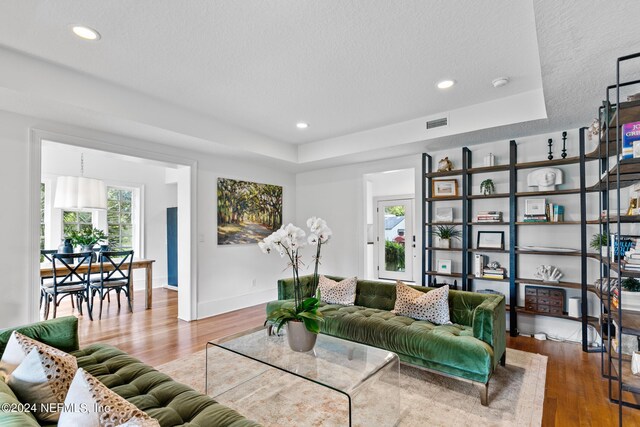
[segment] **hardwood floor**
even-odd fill
[[[106,304],[102,320],[90,321],[81,317],[79,324],[81,347],[96,342],[106,342],[116,346],[147,363],[156,366],[203,349],[208,340],[221,337],[261,325],[264,320],[265,304],[260,305],[193,322],[185,322],[177,319],[177,293],[163,289],[153,289],[153,310],[144,310],[143,292],[136,292],[133,313],[129,313],[125,303],[118,314],[116,301]],[[526,337],[508,338],[507,343],[509,348],[548,355],[547,375],[543,419],[543,426],[616,426],[618,422],[618,406],[610,403],[608,399],[608,383],[600,376],[600,354],[582,352],[580,346],[576,344],[541,341]],[[640,426],[640,410],[623,408],[623,426]],[[59,315],[71,314],[70,302],[64,300],[59,310]]]

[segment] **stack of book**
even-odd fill
[[[547,216],[550,222],[564,222],[564,206],[551,203],[548,203],[546,209],[547,207]]]
[[[479,211],[476,217],[476,222],[483,223],[495,223],[503,221],[502,212],[500,211]]]
[[[500,280],[505,279],[505,269],[503,268],[492,269],[485,267],[483,270],[483,277],[486,278],[495,279]]]
[[[630,271],[640,271],[640,252],[633,251],[629,251],[625,252],[624,261],[624,269]]]
[[[526,214],[525,213],[523,222],[549,222],[546,214],[535,214],[537,215],[531,214]]]

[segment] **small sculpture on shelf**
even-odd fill
[[[537,186],[539,191],[552,191],[556,190],[556,186],[563,183],[563,173],[561,169],[555,168],[541,168],[535,170],[528,175],[527,180],[527,185],[531,187]]]
[[[600,122],[598,118],[594,118],[592,122],[588,129],[587,133],[588,135],[588,139],[591,140],[595,137],[597,139],[600,133]]]
[[[494,183],[492,179],[487,179],[483,181],[482,181],[480,185],[480,191],[482,195],[490,195],[494,193],[495,191],[495,187]]]
[[[447,172],[453,170],[453,163],[447,158],[449,157],[445,157],[438,162],[438,172]]]
[[[567,132],[565,131],[562,132],[562,137],[563,145],[561,157],[564,159],[567,157],[566,146]]]
[[[557,267],[549,265],[542,265],[538,267],[534,276],[535,278],[544,281],[542,282],[558,283],[563,275]]]
[[[490,269],[499,269],[501,266],[499,262],[497,261],[492,261],[488,263],[487,266]]]

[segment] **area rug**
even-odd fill
[[[490,382],[488,407],[481,406],[478,391],[473,384],[437,375],[411,366],[401,365],[399,388],[390,388],[378,383],[381,394],[370,393],[372,397],[354,399],[353,426],[456,426],[465,425],[488,426],[540,426],[542,419],[547,360],[546,356],[511,349],[507,349],[507,367],[499,367]],[[216,348],[210,348],[208,370],[216,373],[216,382],[208,386],[210,394],[219,402],[266,426],[348,426],[348,403],[345,396],[311,382]],[[201,392],[205,393],[205,350],[159,366],[157,369]]]

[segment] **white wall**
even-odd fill
[[[228,246],[220,247],[216,246],[216,181],[219,176],[276,184],[284,186],[284,222],[295,221],[295,176],[290,173],[265,167],[253,162],[211,156],[156,144],[151,141],[136,140],[109,133],[105,133],[6,112],[0,111],[0,150],[3,166],[0,170],[0,178],[4,184],[0,188],[0,198],[3,202],[1,231],[4,243],[0,247],[0,268],[5,272],[0,283],[0,294],[4,296],[0,306],[0,328],[26,323],[30,320],[29,309],[29,293],[38,288],[36,284],[31,284],[27,278],[31,276],[29,257],[36,255],[30,253],[29,204],[29,130],[35,128],[100,142],[100,149],[133,150],[140,153],[154,152],[198,161],[197,192],[197,232],[203,241],[198,243],[198,301],[197,306],[199,318],[271,300],[277,297],[276,280],[287,275],[282,272],[284,266],[279,258],[262,254],[256,245]]]
[[[370,183],[368,192],[365,175],[393,170],[413,168],[415,176],[415,188],[420,189],[421,155],[414,155],[380,161],[364,163],[300,173],[296,176],[296,211],[297,222],[301,224],[310,216],[319,216],[326,219],[334,234],[331,241],[323,248],[321,272],[343,276],[367,277],[365,262],[367,249],[366,234],[367,199],[372,197],[373,189]],[[419,255],[414,261],[414,277],[418,277],[421,266]],[[416,248],[421,246],[421,234],[416,234]],[[420,210],[416,208],[416,218],[420,217]]]
[[[418,200],[421,195],[421,156],[415,156],[347,166],[302,173],[297,176],[297,196],[296,201],[298,222],[312,214],[325,217],[334,229],[334,241],[324,249],[322,272],[345,276],[357,274],[363,278],[363,251],[358,243],[363,241],[362,233],[366,210],[366,193],[373,194],[372,184],[365,192],[364,174],[415,166],[415,190]],[[566,226],[542,226],[520,227],[519,240],[520,244],[579,248],[579,225]],[[534,316],[521,315],[519,319],[519,330],[524,333],[545,332],[551,336],[580,340],[580,335],[575,332],[581,327],[578,322]],[[562,280],[580,282],[580,261],[578,257],[527,256],[520,256],[519,277],[532,277],[540,264],[557,265],[565,275]],[[559,133],[540,135],[518,139],[518,161],[546,160],[547,155],[547,138],[554,138],[554,156],[559,159],[561,146],[561,137]],[[483,156],[491,152],[496,156],[496,164],[504,164],[509,162],[509,140],[505,140],[479,145],[470,145],[475,166],[483,166]],[[479,194],[479,185],[482,180],[489,178],[494,180],[497,192],[508,192],[508,172],[474,175],[473,194]],[[579,220],[578,195],[548,197],[549,201],[565,205],[565,220]],[[474,214],[479,210],[502,210],[508,221],[508,198],[474,201]],[[454,163],[455,168],[460,168],[462,163],[460,147],[444,151],[426,152],[433,157],[435,169],[439,160],[447,155]],[[559,167],[565,172],[564,183],[560,188],[576,188],[579,184],[578,165],[568,165]],[[568,156],[578,155],[578,129],[569,130],[567,142]],[[475,289],[493,288],[509,296],[508,283],[476,281]],[[589,219],[596,219],[598,212],[598,193],[591,193],[587,198]],[[588,162],[587,167],[587,185],[593,185],[597,180],[597,162]],[[438,206],[452,206],[456,221],[461,219],[461,202],[439,202]],[[459,259],[450,252],[441,252],[439,258],[452,258],[454,271],[461,269]],[[596,260],[589,260],[589,282],[594,281],[598,273]],[[491,254],[490,259],[499,261],[503,266],[508,267],[508,254]],[[527,171],[519,171],[519,191],[530,191],[525,184]],[[594,294],[589,296],[590,314],[595,315],[599,311]],[[420,279],[421,259],[418,251],[414,269],[416,280]],[[505,242],[509,242],[507,227],[483,226],[486,230],[505,230]],[[422,203],[416,203],[416,224],[420,223]],[[597,224],[588,227],[588,237],[598,232]],[[524,305],[524,285],[520,285],[520,305]],[[422,247],[420,230],[418,226],[416,248]],[[567,296],[579,296],[579,290],[567,289]],[[587,153],[597,144],[588,141]],[[520,199],[519,212],[523,212],[524,200]]]
[[[52,198],[55,193],[56,177],[66,175],[80,175],[80,154],[84,154],[85,176],[103,180],[108,185],[141,188],[140,203],[142,208],[140,218],[142,229],[140,234],[141,244],[137,245],[135,257],[155,260],[153,271],[153,287],[165,286],[167,282],[166,225],[166,207],[175,206],[177,188],[176,184],[165,184],[166,167],[158,165],[152,162],[68,145],[44,142],[42,150],[42,176],[48,180],[46,190]],[[51,202],[52,214],[52,222],[48,224],[46,248],[51,249],[58,247],[61,236],[61,209],[54,209]],[[145,281],[144,271],[134,270],[134,286],[136,290],[144,289]],[[103,212],[95,213],[104,216]]]

